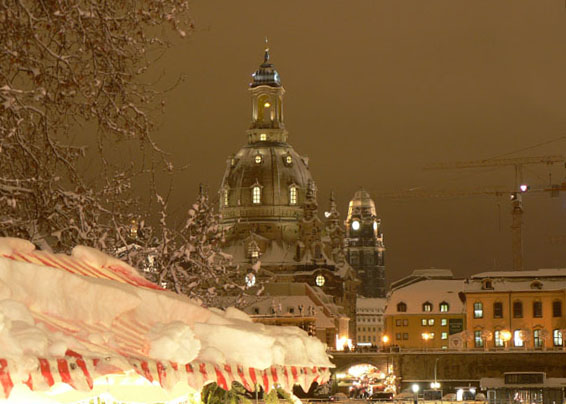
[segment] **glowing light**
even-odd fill
[[[510,331],[504,330],[503,332],[502,330],[500,335],[502,340],[505,341],[505,342],[510,340],[512,335]]]
[[[254,286],[256,282],[256,278],[254,274],[252,273],[248,273],[245,278],[246,284],[248,287],[252,287]]]
[[[315,277],[315,282],[317,286],[322,287],[325,283],[325,279],[323,275],[319,275]]]
[[[430,386],[432,389],[436,389],[440,388],[440,383],[436,382],[432,382],[430,385]]]
[[[419,389],[419,385],[417,384],[413,384],[411,387],[412,390],[414,394],[418,393]]]
[[[526,184],[521,184],[519,188],[521,192],[526,192],[531,188]]]
[[[264,105],[265,108],[268,108],[272,105],[268,102],[265,102]]]
[[[352,229],[356,231],[359,230],[360,226],[360,222],[356,220],[352,222]]]
[[[375,367],[371,365],[367,364],[361,364],[350,367],[348,370],[348,374],[356,378],[359,378],[365,374],[370,373]]]
[[[423,340],[427,341],[433,337],[431,333],[422,333],[421,336]]]
[[[324,215],[327,219],[329,216],[330,218],[331,212],[326,211],[325,210]]]
[[[382,342],[385,344],[387,344],[389,341],[389,337],[386,335],[385,334],[382,338]]]
[[[374,221],[373,225],[373,229],[376,233],[378,227],[377,223],[378,222]]]
[[[345,346],[346,346],[350,349],[354,348],[353,347],[351,339],[349,339],[345,336],[339,337],[337,334],[336,339],[336,350],[341,351],[343,351]]]
[[[260,164],[262,161],[262,156],[258,154],[258,155],[255,156],[255,162],[256,164]]]
[[[266,141],[267,139],[267,135],[265,133],[261,133],[260,136],[260,141]]]

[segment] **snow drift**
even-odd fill
[[[206,383],[214,381],[227,388],[234,379],[251,389],[258,384],[269,390],[274,383],[287,388],[298,383],[307,389],[313,381],[324,382],[328,376],[328,367],[332,367],[322,343],[297,327],[276,327],[255,323],[244,313],[234,308],[223,311],[206,309],[185,297],[163,290],[141,277],[135,269],[98,251],[85,247],[75,247],[71,256],[36,251],[30,242],[14,239],[0,239],[0,377],[4,394],[6,398],[16,384],[26,384],[32,390],[47,390],[55,384],[54,374],[75,389],[92,389],[95,376],[134,371],[151,382],[158,381],[163,388],[169,389],[182,379],[198,390]]]

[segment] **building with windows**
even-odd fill
[[[466,311],[466,306],[463,299],[464,279],[454,279],[451,270],[431,269],[416,270],[410,275],[392,284],[387,300],[387,306],[385,310],[385,334],[389,345],[407,349],[449,349],[449,337],[465,331]]]
[[[356,307],[356,325],[357,327],[356,338],[356,346],[381,346],[384,333],[384,315],[386,300],[385,298],[368,298],[358,297]]]
[[[385,250],[381,228],[381,220],[377,218],[375,203],[364,189],[360,189],[355,193],[353,198],[349,203],[347,218],[345,222],[346,230],[347,255],[349,264],[356,270],[361,283],[359,292],[362,296],[370,298],[384,298],[386,294],[386,285],[384,255]]]
[[[340,335],[339,339],[355,339],[356,296],[359,283],[355,270],[347,263],[343,230],[339,222],[339,215],[332,195],[324,222],[319,218],[316,186],[310,172],[308,158],[298,154],[288,142],[288,133],[285,127],[283,101],[285,91],[281,84],[281,79],[270,60],[270,51],[266,48],[264,61],[254,73],[249,89],[251,100],[251,122],[247,134],[247,143],[227,159],[225,172],[219,192],[221,223],[225,236],[224,251],[232,256],[234,267],[247,272],[248,287],[254,287],[255,277],[262,277],[270,282],[294,282],[305,283],[333,297],[335,305],[340,306],[343,318],[352,320],[346,335]]]
[[[532,271],[487,272],[473,275],[464,288],[466,300],[468,330],[465,342],[468,348],[489,349],[563,349],[566,333],[565,301],[566,289],[566,272],[562,269],[541,269]]]

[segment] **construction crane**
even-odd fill
[[[515,170],[514,186],[511,194],[512,210],[512,244],[513,266],[514,270],[523,270],[523,218],[522,193],[529,191],[529,186],[523,182],[523,167],[526,165],[551,165],[557,163],[564,163],[564,157],[559,155],[551,155],[549,156],[540,156],[497,159],[436,163],[425,166],[425,169],[456,169],[496,167],[513,166]]]
[[[545,156],[465,161],[435,163],[427,165],[424,169],[458,169],[514,166],[515,172],[514,185],[512,189],[496,189],[488,188],[464,191],[438,191],[424,190],[420,188],[397,192],[390,192],[372,193],[376,198],[403,199],[426,198],[449,198],[488,195],[500,197],[505,195],[509,195],[512,205],[512,242],[513,270],[523,270],[523,217],[522,194],[526,192],[549,192],[552,197],[557,197],[560,191],[566,191],[566,183],[555,184],[545,187],[532,188],[523,182],[523,165],[538,165],[542,164],[549,165],[566,162],[563,156],[555,155],[553,156]]]

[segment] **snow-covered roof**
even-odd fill
[[[36,251],[31,243],[14,239],[0,239],[0,359],[3,374],[1,395],[8,396],[14,387],[24,385],[35,390],[48,390],[57,382],[65,383],[78,390],[91,391],[101,376],[134,373],[169,390],[181,382],[199,391],[203,384],[214,381],[226,388],[234,379],[249,387],[256,382],[268,389],[276,380],[287,388],[296,383],[301,383],[308,387],[316,379],[325,379],[331,365],[322,343],[296,327],[273,327],[255,323],[243,312],[230,307],[227,311],[205,309],[187,298],[164,290],[146,281],[134,269],[119,261],[90,248],[76,247],[71,256]]]
[[[422,305],[426,302],[432,303],[432,311],[426,313],[435,314],[440,314],[440,303],[445,302],[449,304],[449,311],[445,314],[460,314],[465,312],[465,305],[459,297],[459,292],[462,292],[464,288],[464,280],[444,279],[425,279],[391,291],[388,300],[385,315],[401,314],[397,310],[397,304],[402,302],[407,305],[407,311],[403,314],[423,314],[423,309]]]
[[[305,319],[312,318],[317,329],[321,329],[336,328],[336,325],[330,316],[325,314],[324,307],[316,305],[310,297],[306,296],[263,296],[250,303],[244,305],[243,310],[253,318],[258,318],[256,319],[277,317],[282,318],[292,318]]]
[[[358,314],[361,312],[376,311],[380,311],[382,312],[385,308],[387,300],[384,298],[370,298],[358,297],[356,304],[356,310]]]
[[[485,287],[482,281],[478,280],[474,280],[465,285],[465,293],[483,292],[487,293],[496,292],[504,292],[537,291],[561,291],[566,290],[566,279],[544,279],[533,278],[529,280],[508,278],[490,278],[491,284],[489,288]]]
[[[554,269],[540,269],[536,270],[514,271],[498,271],[484,272],[472,275],[470,279],[498,278],[528,278],[532,279],[535,278],[561,278],[566,279],[566,268],[556,268]]]
[[[419,282],[425,279],[453,279],[453,274],[451,270],[447,269],[442,269],[430,268],[428,269],[416,269],[409,275],[396,281],[391,284],[391,290],[404,287],[412,283]]]

